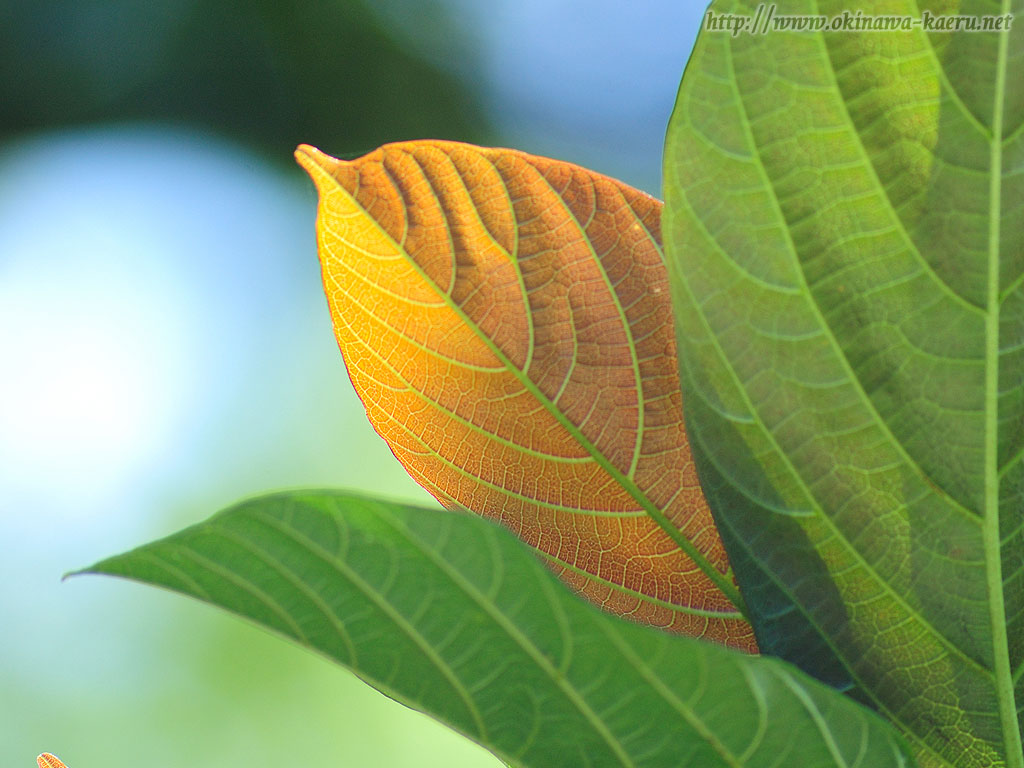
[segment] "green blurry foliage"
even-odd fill
[[[129,121],[158,121],[196,125],[222,133],[290,163],[290,149],[300,140],[356,153],[386,141],[434,135],[486,143],[489,134],[484,117],[464,83],[404,46],[360,0],[193,0],[55,0],[11,0],[0,5],[0,142],[22,133],[86,123]],[[439,9],[431,5],[429,24],[435,31],[448,22]],[[464,44],[454,48],[465,57]]]

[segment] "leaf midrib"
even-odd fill
[[[1009,652],[1002,571],[1002,555],[1000,531],[1000,471],[998,459],[999,419],[1000,312],[1001,308],[1000,286],[1002,159],[1002,135],[1005,103],[1009,37],[1005,31],[999,35],[990,148],[989,229],[985,375],[985,507],[982,533],[984,546],[993,650],[995,685],[1007,764],[1007,768],[1024,768],[1024,756],[1015,696],[1012,666]],[[1009,13],[1009,0],[1003,0],[1001,9],[1004,15]]]
[[[516,499],[548,509],[568,512],[575,515],[624,519],[646,516],[643,510],[626,512],[610,510],[596,510],[570,506],[563,502],[552,502],[510,490],[476,475],[441,455],[424,441],[422,437],[390,414],[385,414],[395,426],[402,430],[425,449],[425,455],[432,456],[451,470],[495,492],[512,499]],[[371,346],[364,343],[364,350],[372,356],[396,378],[404,384],[407,390],[423,403],[443,413],[454,421],[469,429],[478,430],[479,427],[435,400],[427,396],[414,386],[396,369]],[[518,452],[554,463],[569,465],[593,461],[591,457],[562,457],[532,449],[496,435],[488,433],[487,437]],[[364,376],[383,388],[395,389],[364,371]],[[426,482],[438,490],[438,486],[420,473],[421,483]],[[691,609],[687,606],[674,605],[675,610],[690,613]],[[664,602],[645,594],[643,599],[655,602]],[[604,581],[594,574],[579,571],[598,581]],[[339,286],[340,291],[354,301],[354,297]],[[505,368],[485,369],[492,373]],[[433,351],[424,346],[423,350],[429,354]],[[413,471],[407,466],[407,471]]]
[[[444,413],[445,415],[468,429],[479,430],[478,426],[433,398],[429,397],[418,389],[404,376],[373,346],[363,342],[364,349],[374,357],[398,380],[423,403]],[[488,433],[487,437],[500,444],[513,449],[521,453],[548,461],[564,464],[576,464],[590,461],[592,457],[574,456],[560,456],[528,447],[496,434]],[[494,374],[506,371],[504,367],[490,367],[466,364],[459,360],[442,355],[432,348],[406,336],[385,323],[379,323],[421,351],[443,361],[487,374]],[[398,391],[395,387],[379,380],[368,373],[363,373],[378,386]],[[354,303],[358,303],[355,297],[340,284],[337,289]],[[351,277],[362,281],[371,286],[377,287],[361,275],[350,270]],[[550,506],[564,506],[551,504]]]
[[[747,617],[746,608],[738,591],[672,523],[658,507],[586,437],[550,399],[546,397],[525,372],[520,370],[504,353],[465,313],[451,298],[423,269],[416,261],[407,254],[353,196],[317,163],[320,172],[328,176],[337,189],[372,223],[382,237],[386,238],[430,287],[440,296],[444,297],[445,302],[517,379],[573,437],[612,478],[616,480],[687,556],[689,556],[736,608]],[[660,246],[652,240],[653,245],[661,252]]]

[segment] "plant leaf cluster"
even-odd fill
[[[516,766],[1024,766],[1024,85],[1024,23],[999,32],[702,32],[683,79],[665,143],[665,205],[610,179],[566,163],[447,142],[392,144],[356,161],[341,162],[303,146],[297,156],[320,190],[318,238],[328,303],[348,370],[373,424],[411,475],[452,511],[419,509],[334,491],[279,493],[240,504],[193,528],[89,568],[166,587],[226,608],[344,664],[384,693],[440,719]],[[1020,16],[1021,1],[933,8],[936,12]],[[921,17],[917,3],[864,2],[863,13]],[[777,12],[840,15],[839,3],[790,1]],[[716,2],[712,12],[756,16],[756,3]]]

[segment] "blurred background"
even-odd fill
[[[497,767],[484,750],[366,687],[350,673],[213,609],[154,589],[96,576],[61,580],[61,574],[197,522],[242,497],[287,487],[348,487],[433,505],[374,435],[348,382],[321,291],[314,236],[315,192],[290,155],[300,141],[349,158],[396,139],[445,138],[518,148],[580,163],[659,195],[662,135],[704,5],[661,0],[128,0],[6,0],[0,4],[0,766],[30,768],[39,751],[54,752],[74,768],[278,767],[299,764],[409,768]]]

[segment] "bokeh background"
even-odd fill
[[[209,607],[149,588],[94,576],[61,580],[62,574],[200,520],[241,497],[288,487],[344,486],[432,505],[371,430],[344,372],[319,284],[314,235],[315,191],[290,157],[296,143],[308,141],[337,156],[356,156],[386,141],[432,137],[514,147],[581,163],[658,195],[662,136],[703,13],[703,3],[672,0],[35,0],[0,1],[0,766],[29,768],[40,751],[54,752],[74,768],[277,767],[302,764],[423,768],[495,767],[499,762],[475,745],[368,688],[348,672]]]

